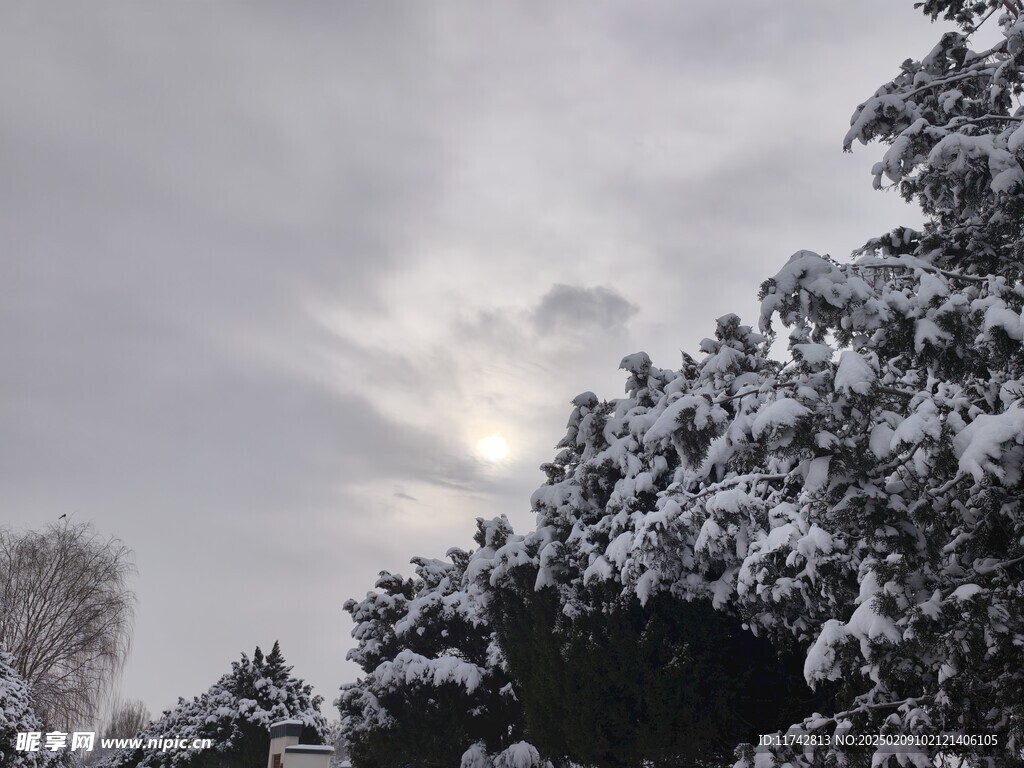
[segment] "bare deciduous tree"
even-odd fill
[[[102,538],[90,524],[64,521],[52,524],[42,531],[18,532],[6,529],[0,530],[0,647],[13,654],[15,670],[28,682],[37,713],[48,727],[68,730],[92,723],[127,657],[131,641],[135,596],[128,583],[135,570],[129,549],[118,538]]]
[[[141,700],[132,699],[125,701],[119,702],[114,705],[112,715],[103,732],[103,738],[124,739],[133,737],[150,723],[151,717],[149,710]]]
[[[150,724],[151,718],[149,710],[141,700],[130,699],[125,701],[117,700],[110,702],[110,716],[100,733],[101,740],[97,741],[91,749],[80,751],[81,763],[88,768],[102,765],[117,749],[102,746],[102,739],[131,739]]]

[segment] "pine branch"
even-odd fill
[[[853,265],[859,268],[874,269],[896,268],[907,269],[920,269],[923,271],[944,276],[953,279],[982,284],[987,284],[990,278],[971,275],[965,275],[951,271],[945,270],[922,263],[908,264],[901,261],[884,261],[884,263],[860,263]]]
[[[963,481],[971,477],[968,473],[959,472],[954,478],[937,488],[932,489],[928,492],[930,496],[937,497],[943,495]]]
[[[1023,118],[1010,115],[984,115],[979,117],[973,118],[959,117],[955,118],[948,123],[948,127],[958,126],[962,124],[972,123],[981,123],[987,121],[999,121],[1020,123]]]
[[[994,5],[989,12],[976,24],[971,28],[971,33],[977,32],[980,28],[995,12],[998,6]]]
[[[1003,570],[1024,562],[1024,555],[1013,559],[1000,562],[990,565],[974,566],[975,572],[982,575],[987,575],[999,570]]]
[[[898,94],[902,99],[907,99],[937,87],[980,77],[991,77],[996,73],[993,68],[968,72],[961,75],[938,79],[904,94]],[[1000,46],[996,46],[993,50],[994,52],[998,50]]]
[[[888,394],[902,398],[909,402],[918,393],[901,390],[893,387],[881,386],[877,388],[881,393]]]
[[[869,703],[862,704],[858,706],[835,714],[826,718],[809,718],[804,721],[809,730],[818,730],[829,723],[837,723],[841,720],[848,720],[857,715],[875,711],[897,708],[907,705],[917,706],[921,703],[926,703],[932,699],[929,695],[920,697],[908,697],[901,700],[891,702]],[[813,728],[809,723],[812,719],[814,723]]]
[[[709,487],[699,493],[693,494],[684,491],[688,501],[693,501],[718,492],[725,489],[748,482],[754,484],[765,481],[775,481],[787,479],[791,473],[777,473],[773,474],[763,473],[753,473],[739,476],[728,480],[724,480]]]

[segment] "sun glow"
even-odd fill
[[[498,433],[494,433],[477,441],[476,446],[476,452],[482,458],[489,461],[496,462],[507,458],[509,451],[508,444],[502,435]]]

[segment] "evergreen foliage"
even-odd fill
[[[183,749],[163,751],[145,748],[119,750],[101,764],[107,768],[149,767],[174,768],[249,768],[265,764],[268,758],[270,725],[283,720],[294,720],[304,723],[300,741],[307,744],[322,744],[326,735],[326,722],[319,711],[321,697],[313,695],[311,686],[290,675],[292,667],[286,666],[279,645],[276,641],[272,650],[266,657],[257,646],[251,660],[243,653],[240,661],[231,663],[232,669],[205,693],[190,700],[179,699],[176,707],[163,713],[161,717],[138,733],[141,739],[210,739],[212,746],[207,749]]]
[[[516,729],[520,711],[499,658],[494,636],[475,605],[462,590],[469,554],[456,548],[447,552],[450,563],[424,558],[415,558],[417,578],[409,579],[382,571],[375,588],[363,601],[349,600],[344,607],[354,618],[359,645],[347,655],[359,664],[367,675],[357,683],[345,686],[337,703],[341,714],[341,724],[355,764],[365,768],[387,768],[405,766],[457,765],[469,744],[480,743],[495,751]]]
[[[29,684],[17,673],[15,656],[0,649],[0,768],[68,768],[79,764],[77,757],[69,748],[47,750],[41,736],[40,751],[18,751],[17,746],[17,733],[45,733],[47,729],[34,711]]]
[[[625,599],[607,593],[604,610],[565,618],[552,587],[536,591],[509,592],[495,601],[494,619],[518,697],[523,705],[526,734],[542,754],[589,766],[649,765],[676,766],[714,758],[721,761],[730,757],[736,744],[783,727],[804,712],[813,697],[802,678],[802,659],[790,655],[783,664],[771,644],[746,632],[739,622],[702,603],[683,603],[666,594],[655,595],[643,606],[635,596]]]
[[[782,663],[775,648],[741,628],[739,621],[698,603],[689,604],[663,593],[642,604],[635,596],[623,597],[603,583],[584,588],[594,609],[569,611],[553,586],[534,590],[538,568],[523,556],[494,580],[496,552],[514,553],[523,537],[514,537],[504,520],[479,521],[476,553],[450,551],[451,564],[416,557],[417,579],[382,573],[375,592],[345,605],[355,620],[360,645],[349,654],[368,673],[361,681],[344,687],[338,703],[356,766],[455,765],[461,760],[486,766],[536,753],[561,765],[672,765],[731,754],[736,742],[789,723],[814,698],[801,677],[801,658],[790,656]],[[817,700],[827,704],[831,690]]]
[[[13,656],[6,652],[0,651],[0,768],[19,768],[25,765],[33,765],[30,754],[15,751],[16,734],[20,732],[41,732],[43,727],[33,710],[30,702],[28,686],[15,670]]]

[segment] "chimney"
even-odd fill
[[[270,731],[270,745],[267,768],[329,768],[330,760],[335,748],[328,745],[305,745],[298,743],[304,726],[300,721],[288,720],[272,724]]]

